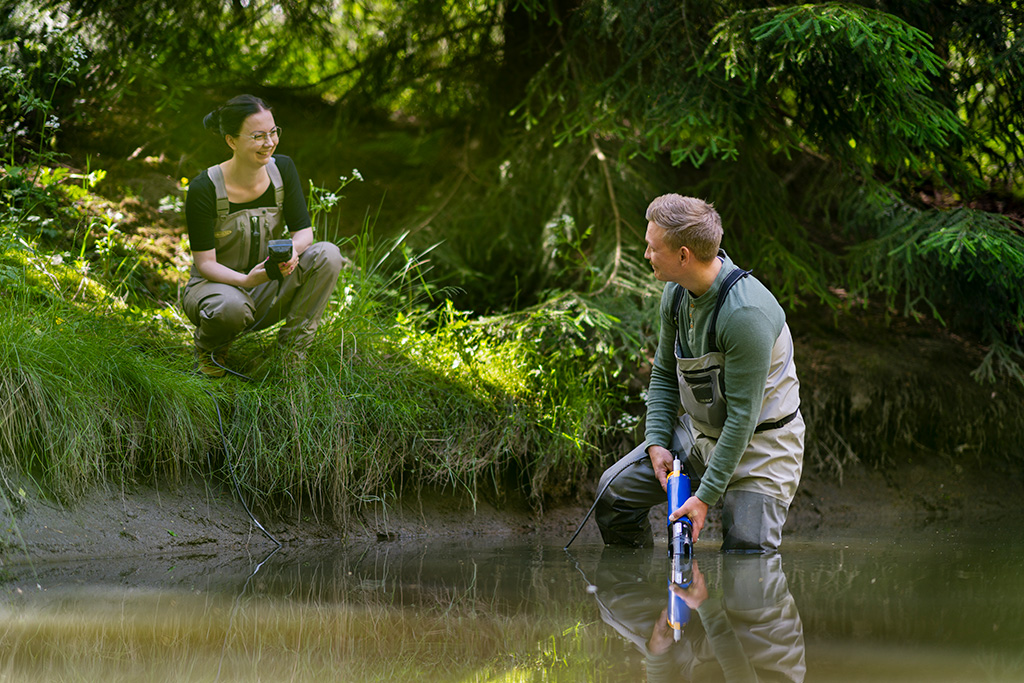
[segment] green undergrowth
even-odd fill
[[[628,394],[614,372],[622,338],[621,320],[595,303],[567,293],[526,311],[482,318],[456,310],[446,292],[430,284],[427,254],[408,250],[402,237],[376,240],[368,229],[342,246],[353,261],[344,272],[305,362],[297,367],[277,348],[274,329],[244,336],[233,345],[227,364],[237,374],[213,382],[192,372],[191,328],[174,304],[148,305],[87,265],[91,255],[83,247],[81,259],[63,259],[61,242],[27,238],[6,225],[7,249],[0,254],[0,380],[4,385],[0,430],[3,468],[30,476],[57,499],[71,501],[99,482],[110,480],[178,482],[187,474],[206,475],[208,466],[231,469],[250,501],[264,508],[296,506],[340,521],[364,503],[395,503],[399,496],[426,485],[496,501],[525,496],[539,509],[549,498],[580,493],[564,482],[581,481],[609,438],[635,438],[636,419],[622,419]],[[127,235],[119,248],[133,249]]]
[[[213,425],[209,399],[195,381],[182,381],[188,368],[181,355],[163,349],[146,324],[114,314],[88,310],[57,300],[43,300],[9,292],[0,298],[0,382],[4,408],[0,415],[0,455],[5,469],[30,474],[60,499],[74,498],[89,486],[108,478],[156,477],[176,482],[201,451]]]

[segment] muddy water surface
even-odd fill
[[[41,565],[8,565],[0,593],[0,681],[683,681],[1024,681],[1024,544],[1018,529],[982,537],[971,531],[944,530],[910,533],[884,529],[885,538],[789,539],[778,557],[722,556],[712,544],[700,545],[682,588],[670,594],[668,561],[661,546],[655,551],[613,551],[591,544],[574,545],[570,556],[556,543],[466,541],[442,543],[390,542],[364,547],[289,547],[270,554],[120,558]]]

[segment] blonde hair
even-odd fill
[[[686,246],[700,262],[708,262],[717,256],[721,244],[722,232],[721,219],[713,205],[703,200],[672,193],[660,196],[653,200],[647,208],[646,219],[665,230],[665,237],[669,244],[675,248]]]

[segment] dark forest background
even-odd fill
[[[382,277],[374,286],[424,333],[459,338],[461,359],[479,358],[481,342],[533,344],[535,378],[564,369],[537,415],[547,433],[574,444],[573,467],[593,469],[609,451],[636,438],[641,378],[652,347],[658,290],[642,257],[645,207],[652,197],[671,191],[706,198],[722,213],[727,252],[771,287],[796,322],[806,356],[805,405],[817,420],[816,463],[826,469],[872,459],[869,444],[883,439],[956,451],[957,444],[1012,437],[996,424],[1012,423],[1020,407],[1005,395],[1024,387],[1024,166],[1024,9],[1014,2],[918,0],[804,4],[748,0],[642,1],[555,0],[250,1],[0,1],[0,185],[4,256],[0,285],[51,301],[62,275],[51,269],[33,286],[28,263],[42,252],[85,260],[138,318],[174,307],[186,251],[180,205],[184,181],[227,155],[223,142],[202,130],[202,115],[234,95],[250,91],[269,101],[284,132],[278,152],[292,156],[311,185],[309,199],[320,233],[362,253]],[[73,217],[66,206],[94,193],[138,211],[132,221]],[[934,359],[933,376],[904,368],[907,358],[924,357],[938,338],[958,348],[950,365]],[[536,457],[526,471],[534,493],[566,461]],[[140,235],[155,245],[128,270],[121,242]],[[844,342],[857,335],[881,349],[868,360],[848,355]],[[923,416],[945,400],[961,429],[947,436],[948,420]],[[984,418],[964,418],[963,411],[988,394],[995,403]],[[475,487],[483,469],[474,464],[451,479]],[[501,441],[495,451],[551,449]],[[590,393],[567,399],[568,386],[586,384]],[[241,441],[258,440],[239,426]]]

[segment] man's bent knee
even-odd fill
[[[596,507],[595,517],[605,543],[609,545],[636,547],[647,547],[653,545],[653,535],[648,517],[651,506],[662,500],[664,495],[642,448],[638,448],[604,472],[598,486],[599,497]]]
[[[726,552],[751,553],[766,552],[777,550],[781,543],[782,529],[788,513],[788,507],[780,501],[770,496],[749,491],[729,491],[723,498],[722,522],[723,538],[722,550]]]

